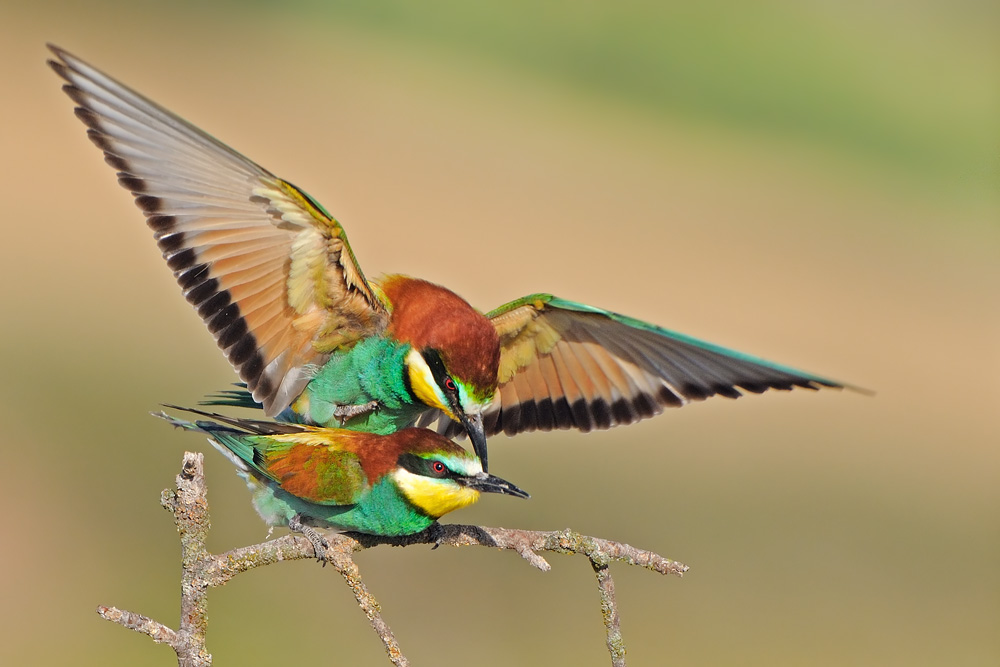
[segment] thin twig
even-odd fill
[[[601,609],[607,635],[607,644],[612,660],[612,667],[625,667],[625,648],[620,629],[620,619],[617,605],[614,582],[611,576],[608,565],[591,560],[591,564],[596,574],[601,597]]]
[[[398,667],[409,665],[392,632],[382,617],[379,604],[368,590],[353,559],[354,553],[382,545],[401,546],[428,544],[458,547],[481,546],[514,551],[530,564],[545,572],[551,567],[538,551],[586,555],[595,569],[601,596],[601,606],[613,667],[625,666],[625,648],[622,638],[614,585],[608,567],[613,562],[644,567],[658,573],[681,576],[689,569],[681,563],[623,543],[582,535],[573,531],[535,531],[454,524],[436,525],[421,533],[402,537],[383,537],[350,533],[325,536],[328,544],[324,557],[344,577],[373,628],[381,639],[391,662]],[[149,636],[158,642],[168,644],[176,651],[179,667],[209,667],[213,659],[206,649],[208,588],[222,585],[238,574],[259,567],[287,560],[314,559],[317,555],[311,541],[299,535],[290,535],[217,554],[208,553],[205,543],[210,522],[201,454],[185,453],[182,470],[176,479],[176,489],[163,491],[161,502],[174,516],[182,547],[182,592],[180,629],[176,631],[148,617],[111,607],[98,606],[98,613],[104,618]]]
[[[331,562],[338,571],[342,575],[354,594],[363,612],[382,641],[390,661],[397,667],[408,667],[410,663],[402,653],[398,643],[389,627],[382,617],[379,603],[369,591],[361,577],[359,569],[350,554],[339,553],[333,556]]]
[[[165,643],[173,647],[178,643],[178,636],[175,631],[154,620],[142,615],[118,609],[115,607],[99,606],[96,611],[103,619],[119,624],[128,629],[145,634],[153,639],[157,643]]]

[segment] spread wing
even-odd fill
[[[501,338],[499,388],[493,402],[482,414],[487,435],[503,432],[509,435],[531,430],[574,429],[586,431],[628,424],[659,414],[666,407],[676,407],[717,395],[736,398],[744,391],[759,393],[772,389],[843,387],[840,383],[717,346],[629,317],[540,293],[509,303],[488,314]],[[441,420],[437,427],[449,435],[459,435],[461,429]],[[432,423],[434,415],[427,415],[420,423]]]
[[[76,114],[89,128],[88,136],[105,154],[106,161],[118,171],[119,184],[132,192],[181,288],[243,380],[270,417],[282,411],[308,383],[308,367],[323,364],[331,353],[385,327],[387,309],[360,271],[341,225],[305,192],[279,178],[192,125],[61,49],[49,46],[58,59],[48,63],[68,83],[62,88],[77,103]]]

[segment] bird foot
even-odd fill
[[[288,528],[293,532],[298,532],[307,538],[313,546],[317,560],[325,566],[329,559],[326,557],[326,550],[329,546],[328,541],[315,529],[303,523],[301,514],[296,514],[288,523]]]
[[[377,399],[361,405],[337,405],[334,411],[334,415],[339,421],[342,427],[347,421],[356,417],[379,411],[380,403]]]
[[[432,539],[433,543],[431,550],[436,550],[441,546],[443,538],[443,531],[440,523],[436,521],[426,529],[428,536]]]

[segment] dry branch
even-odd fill
[[[328,546],[323,554],[317,554],[311,542],[301,535],[290,535],[217,554],[208,553],[205,542],[210,525],[202,454],[186,452],[175,489],[164,490],[161,497],[162,505],[172,512],[182,547],[181,610],[180,627],[176,631],[148,617],[113,607],[100,606],[97,610],[101,617],[148,636],[158,643],[166,643],[176,651],[179,667],[208,667],[213,660],[206,648],[208,588],[222,585],[241,572],[280,561],[318,558],[330,563],[343,576],[373,628],[381,639],[391,662],[398,667],[409,665],[390,629],[381,616],[379,604],[368,590],[353,559],[353,553],[381,545],[402,546],[425,544],[452,546],[482,546],[512,550],[538,569],[548,571],[551,567],[538,551],[586,555],[590,561],[597,577],[608,646],[613,667],[625,666],[625,649],[620,630],[614,583],[608,567],[613,562],[640,566],[662,574],[684,575],[687,566],[654,553],[616,542],[582,535],[572,531],[534,531],[454,524],[434,526],[418,534],[395,538],[347,533],[327,536]]]

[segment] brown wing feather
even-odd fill
[[[264,445],[256,445],[261,454],[260,467],[287,492],[310,502],[327,505],[346,505],[356,503],[366,488],[367,480],[358,456],[337,446],[336,440],[323,434],[306,433],[286,436],[278,435],[267,438]]]
[[[105,152],[107,162],[119,171],[119,182],[135,196],[178,283],[256,399],[272,417],[286,407],[309,380],[303,367],[322,364],[332,352],[386,327],[387,311],[358,268],[341,226],[304,193],[178,117],[69,54],[53,47],[57,60],[49,63],[67,83],[63,90],[78,104],[77,115],[89,128],[89,138]]]
[[[501,339],[500,384],[497,394],[482,416],[487,435],[502,432],[511,435],[524,431],[574,428],[585,431],[627,424],[661,413],[664,407],[675,407],[716,395],[734,398],[746,391],[758,393],[770,389],[842,387],[839,383],[704,342],[613,313],[543,295],[534,295],[500,308],[490,316]],[[437,419],[438,415],[428,412],[417,423],[422,426],[436,426],[445,435],[461,435],[460,428]]]

